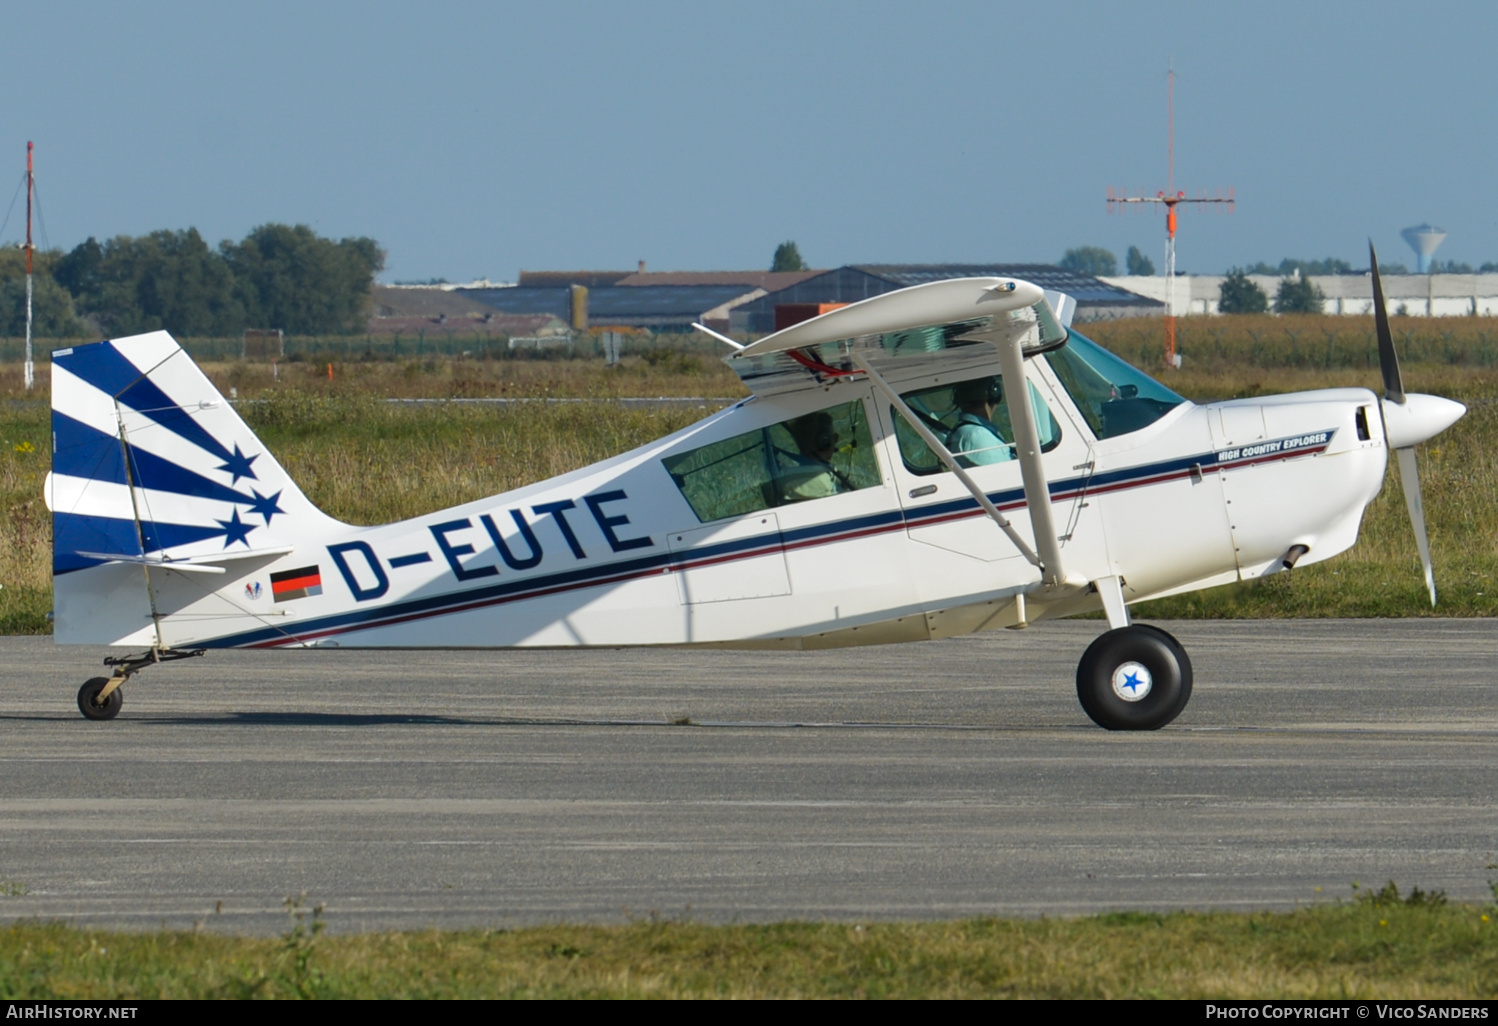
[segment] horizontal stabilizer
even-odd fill
[[[210,553],[178,559],[162,557],[118,553],[78,552],[79,557],[113,563],[128,563],[182,571],[215,574],[222,574],[226,572],[220,564],[259,558],[270,559],[295,552],[295,545],[271,548]]]
[[[79,554],[87,558],[101,561],[107,564],[133,564],[186,572],[223,575],[226,571],[222,566],[203,565],[184,561],[179,562],[145,556],[124,554],[87,552]]]

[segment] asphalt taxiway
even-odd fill
[[[1155,734],[1110,734],[1092,726],[1075,702],[1074,663],[1102,623],[1066,622],[937,643],[812,653],[639,650],[515,652],[224,652],[148,670],[128,685],[120,718],[100,724],[81,719],[73,695],[105,651],[55,647],[49,638],[0,638],[0,916],[108,925],[282,932],[288,896],[325,904],[329,929],[484,926],[656,916],[731,921],[1077,914],[1109,909],[1278,908],[1350,897],[1352,883],[1446,889],[1455,899],[1487,899],[1498,845],[1498,620],[1181,622],[1170,624],[1196,663],[1196,695],[1178,722]]]

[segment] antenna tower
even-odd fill
[[[1109,187],[1107,197],[1109,214],[1127,208],[1127,204],[1160,204],[1165,208],[1167,235],[1165,253],[1166,301],[1165,328],[1165,362],[1168,367],[1179,367],[1180,361],[1176,351],[1176,344],[1174,296],[1176,271],[1175,262],[1175,237],[1177,225],[1177,207],[1181,205],[1206,204],[1212,209],[1225,209],[1230,213],[1235,209],[1235,190],[1229,187],[1225,193],[1216,190],[1211,196],[1201,193],[1195,197],[1187,197],[1184,191],[1177,191],[1174,186],[1173,169],[1174,139],[1173,114],[1174,72],[1172,66],[1168,72],[1168,118],[1167,189],[1153,196],[1125,194]]]
[[[34,190],[33,143],[29,140],[27,146],[26,199],[26,239],[24,247],[25,253],[26,287],[25,295],[26,311],[26,324],[24,370],[25,390],[30,391],[34,384],[34,360],[32,335],[33,297],[33,261],[34,247],[32,237],[32,213]]]

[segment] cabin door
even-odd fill
[[[879,408],[887,434],[893,436],[888,450],[910,540],[926,548],[936,567],[946,567],[949,552],[974,571],[983,564],[982,579],[1008,586],[1008,578],[1027,579],[1037,573],[1006,534],[992,520],[956,475],[945,469],[938,457],[892,406],[883,402]],[[906,402],[930,431],[945,442],[973,479],[1028,543],[1033,537],[1023,493],[1020,466],[1014,455],[1004,384],[997,374],[901,391]],[[1086,442],[1069,438],[1033,385],[1029,387],[1040,424],[1047,474],[1058,475],[1072,448]],[[1066,522],[1067,510],[1058,504],[1055,513],[1058,529]]]

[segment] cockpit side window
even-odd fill
[[[1106,439],[1139,430],[1155,422],[1186,399],[1079,334],[1073,328],[1066,346],[1044,354],[1046,359],[1098,439]]]
[[[1008,461],[1014,458],[1012,425],[1001,376],[994,375],[914,391],[901,395],[908,407],[966,468]],[[924,475],[943,473],[947,468],[898,411],[890,409],[902,460],[911,474]],[[1061,440],[1061,428],[1033,385],[1027,382],[1044,452],[1052,450]]]
[[[775,507],[855,491],[882,483],[864,402],[857,400],[807,414],[662,459],[663,465],[699,519],[704,523]]]

